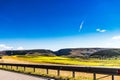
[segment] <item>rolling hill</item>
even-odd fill
[[[103,48],[70,48],[66,49],[61,49],[55,52],[56,54],[56,55],[61,56],[65,55],[63,56],[76,57],[86,57],[94,53],[105,49]]]
[[[34,50],[14,50],[10,51],[12,50],[5,51],[1,51],[0,54],[1,55],[10,55],[8,56],[13,55],[41,55],[50,56],[54,56],[55,55],[53,51],[49,50],[41,49],[38,49]]]
[[[48,50],[44,49],[29,50],[14,50],[10,51],[12,50],[2,51],[0,53],[1,56],[6,55],[10,55],[8,56],[13,55],[32,55],[36,56],[40,55],[45,56],[60,56],[75,57],[80,57],[87,58],[85,57],[90,58],[88,57],[97,58],[107,58],[120,56],[120,49],[105,48],[69,48],[65,49],[61,49],[57,51]]]
[[[105,50],[102,50],[94,53],[90,55],[90,57],[99,58],[106,58],[119,57],[120,55],[120,49],[109,49]]]

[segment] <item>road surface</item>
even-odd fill
[[[52,80],[54,79],[49,79],[41,77],[37,77],[24,74],[13,72],[2,70],[0,70],[0,80]]]

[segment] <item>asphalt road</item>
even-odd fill
[[[13,72],[2,70],[0,70],[0,80],[52,80],[54,79],[49,79],[41,77],[37,77],[24,74]]]

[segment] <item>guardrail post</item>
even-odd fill
[[[25,68],[26,68],[24,65],[24,71],[25,73]]]
[[[2,69],[4,66],[5,65],[2,65]]]
[[[16,70],[18,70],[18,66],[16,66]]]
[[[93,73],[93,80],[96,80],[96,73]]]
[[[57,72],[57,76],[60,76],[60,70],[58,68]]]
[[[112,80],[114,80],[114,75],[112,75]]]
[[[11,66],[11,71],[12,69],[12,64]]]
[[[47,75],[49,72],[47,68],[46,71]]]
[[[75,71],[72,71],[72,77],[75,78]]]
[[[6,64],[6,68],[7,70],[7,66]]]
[[[35,67],[33,67],[33,72],[35,72]]]

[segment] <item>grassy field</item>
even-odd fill
[[[89,66],[97,66],[112,67],[120,67],[120,59],[117,59],[117,60],[113,58],[111,59],[104,59],[104,60],[89,58],[91,59],[87,59],[75,58],[62,57],[58,56],[19,56],[21,55],[17,56],[18,55],[14,56],[4,56],[3,59],[13,59],[22,61],[26,61],[36,63],[41,63],[56,64],[61,64],[70,65],[74,65]]]
[[[113,58],[111,59],[105,59],[103,60],[90,58],[90,59],[74,58],[65,57],[55,56],[25,56],[18,55],[14,56],[5,56],[1,59],[5,60],[3,59],[8,59],[10,63],[10,60],[20,61],[24,61],[34,63],[54,64],[58,64],[73,65],[88,66],[97,66],[112,67],[120,67],[120,58],[117,59],[117,60]],[[56,76],[57,74],[56,70],[49,70],[49,74],[46,74],[46,70],[44,69],[36,69],[36,72],[34,73],[33,72],[32,70],[34,69],[30,69],[28,68],[24,73],[39,74],[37,75],[46,76],[55,77],[56,79],[56,77],[60,79],[61,80],[93,80],[93,74],[89,73],[76,72],[76,78],[72,78],[72,73],[68,71],[61,71],[62,75],[61,73],[61,76],[57,77],[59,76]],[[107,77],[99,80],[111,80],[111,76]],[[107,75],[105,75],[97,74],[97,78],[99,78],[105,76]],[[115,76],[115,80],[120,80],[120,77],[119,76]],[[19,71],[23,71],[24,70],[20,67],[19,66]]]

